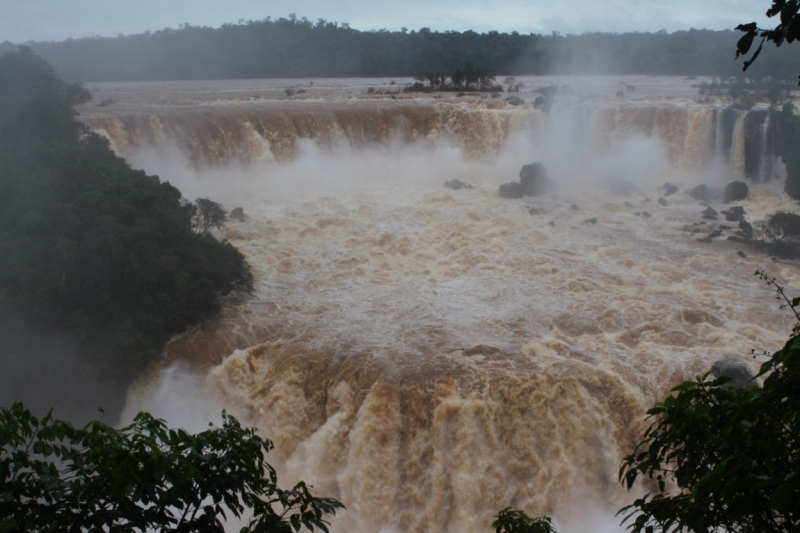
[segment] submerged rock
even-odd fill
[[[623,176],[611,176],[606,181],[611,193],[617,196],[628,196],[637,190],[636,186],[628,179]],[[630,206],[630,204],[626,201],[626,205]]]
[[[455,190],[466,189],[472,189],[472,185],[464,182],[458,179],[456,179],[445,182],[444,186],[451,189]]]
[[[688,192],[689,195],[696,200],[703,202],[708,202],[712,199],[718,198],[720,195],[719,191],[708,186],[704,184],[702,184],[695,187]]]
[[[711,370],[712,374],[717,378],[726,377],[731,380],[725,385],[736,388],[745,388],[757,386],[758,384],[752,371],[746,363],[733,356],[727,355],[722,359],[714,363]]]
[[[745,214],[745,209],[741,206],[734,206],[726,210],[721,210],[720,214],[724,215],[727,221],[738,222],[742,220]]]
[[[662,197],[657,200],[657,201],[659,204],[665,207],[669,205],[667,201]]]
[[[510,182],[499,186],[498,193],[501,198],[507,198],[514,199],[523,197],[523,188],[521,184],[517,182]]]
[[[670,183],[666,183],[663,188],[664,188],[664,197],[669,196],[677,192],[679,188],[675,185]]]

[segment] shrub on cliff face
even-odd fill
[[[147,364],[158,357],[169,337],[214,314],[220,306],[219,295],[252,290],[252,274],[242,255],[231,244],[218,241],[206,231],[194,233],[192,204],[182,200],[179,190],[155,177],[135,170],[112,152],[106,140],[90,131],[76,119],[73,106],[90,98],[81,86],[65,84],[45,61],[23,48],[0,57],[0,310],[14,320],[0,325],[0,355],[17,361],[42,357],[34,345],[43,332],[69,339],[75,353],[118,385],[119,395]]]
[[[740,388],[728,386],[729,378],[708,379],[709,373],[673,388],[674,394],[647,411],[653,422],[634,452],[624,458],[619,474],[620,480],[630,489],[640,476],[647,478],[656,490],[619,511],[631,522],[629,527],[634,533],[659,531],[672,532],[780,532],[800,530],[800,371],[800,298],[789,298],[774,279],[761,272],[755,273],[777,289],[778,295],[799,319],[787,343],[762,364],[758,377],[764,378],[763,386]]]
[[[241,532],[293,533],[302,529],[328,531],[325,517],[344,507],[337,500],[313,496],[303,481],[288,491],[278,487],[276,472],[264,459],[273,446],[271,441],[259,438],[254,428],[243,428],[235,418],[223,412],[223,425],[195,434],[168,428],[165,422],[145,413],[138,414],[131,425],[118,430],[100,422],[92,422],[81,429],[53,418],[51,412],[40,420],[19,402],[9,408],[0,410],[0,531],[9,533],[39,531],[134,531],[224,532],[222,520],[252,513],[252,517]]]
[[[769,216],[766,222],[765,232],[767,239],[767,250],[772,254],[782,258],[793,259],[800,258],[800,216],[794,213],[782,212],[778,212]]]

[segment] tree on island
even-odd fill
[[[405,89],[409,92],[454,91],[471,92],[475,91],[486,92],[503,92],[503,87],[495,83],[495,76],[482,66],[475,67],[471,61],[467,61],[463,71],[459,68],[449,74],[439,73],[440,74],[428,73],[415,77],[416,83]]]

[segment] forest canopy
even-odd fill
[[[217,312],[221,295],[250,292],[253,277],[243,255],[229,243],[218,241],[211,232],[196,230],[196,206],[182,198],[177,188],[133,168],[112,152],[107,141],[77,121],[73,106],[89,99],[88,91],[78,85],[63,82],[48,63],[24,47],[0,57],[0,356],[6,371],[0,386],[4,396],[32,387],[43,387],[42,383],[24,383],[24,378],[42,376],[64,359],[74,358],[92,371],[114,391],[118,402],[131,382],[161,354],[167,339]],[[65,375],[53,375],[53,381],[61,386],[68,380]],[[89,385],[77,381],[75,395]],[[112,397],[99,405],[113,409]]]
[[[451,71],[469,62],[485,67],[497,75],[586,74],[699,75],[727,77],[741,75],[741,63],[734,61],[738,33],[734,31],[691,30],[675,32],[563,35],[555,33],[549,35],[463,31],[436,32],[429,29],[390,31],[385,30],[359,31],[347,24],[291,15],[285,18],[244,21],[215,28],[184,25],[178,28],[112,38],[96,37],[58,42],[27,43],[33,50],[55,66],[60,74],[71,80],[98,81],[231,79],[314,77],[412,76]],[[758,64],[748,71],[748,75],[793,78],[800,51],[794,50],[778,54],[764,49]],[[7,42],[0,44],[0,53],[14,46]]]

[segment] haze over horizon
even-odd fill
[[[564,34],[592,32],[654,32],[662,29],[671,32],[694,28],[715,30],[732,29],[738,24],[754,21],[764,28],[773,25],[764,15],[766,5],[740,0],[712,0],[702,3],[680,0],[667,3],[657,0],[588,2],[584,0],[542,1],[524,2],[520,0],[493,2],[442,0],[431,2],[420,0],[367,2],[363,0],[346,0],[335,4],[318,0],[275,0],[266,5],[255,0],[212,1],[172,0],[166,3],[154,0],[142,0],[134,4],[117,0],[102,2],[98,0],[30,0],[22,4],[17,0],[0,0],[0,9],[5,14],[0,21],[0,42],[57,41],[66,39],[98,36],[109,37],[177,27],[181,24],[218,27],[224,23],[285,17],[291,12],[316,22],[318,18],[345,23],[358,30],[385,29],[396,32],[404,27],[414,31],[426,26],[435,31],[475,31],[481,33],[489,31],[549,34],[554,31]]]

